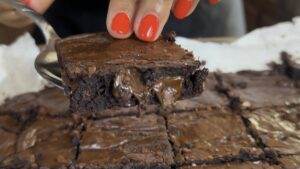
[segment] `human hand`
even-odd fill
[[[133,32],[140,40],[152,42],[156,40],[159,36],[170,15],[170,11],[172,11],[175,17],[179,19],[183,19],[190,15],[194,10],[198,4],[199,0],[110,0],[109,9],[107,19],[107,28],[110,34],[115,37],[123,39],[129,37]],[[221,0],[209,0],[209,3],[213,5],[219,2]]]
[[[15,28],[20,28],[25,27],[31,24],[33,22],[29,18],[19,12],[15,9],[8,5],[4,3],[0,3],[0,23],[1,23],[7,26]],[[53,2],[55,0],[23,0],[22,2],[28,6],[29,7],[33,9],[37,12],[41,14],[44,13]]]
[[[138,38],[144,41],[155,41],[159,36],[170,15],[171,10],[177,19],[183,19],[188,16],[193,12],[197,5],[200,0],[110,0],[109,10],[107,17],[107,27],[108,31],[112,36],[116,38],[123,39],[128,38],[131,34],[135,33]],[[23,0],[23,3],[39,13],[43,14],[54,1],[55,0]],[[17,25],[15,21],[20,19],[14,13],[15,17],[7,17],[11,26]],[[221,0],[209,0],[209,4],[215,4]],[[2,13],[0,7],[0,23],[1,21],[1,14],[5,16],[3,12]],[[12,12],[11,9],[5,13]]]

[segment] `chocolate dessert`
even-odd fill
[[[101,33],[97,34],[93,34],[76,36],[67,38],[58,42],[56,46],[58,53],[59,61],[62,68],[62,76],[65,86],[66,91],[70,98],[70,110],[73,112],[88,113],[99,112],[109,108],[122,107],[130,107],[138,105],[143,109],[143,105],[160,104],[165,107],[180,99],[187,98],[199,95],[203,90],[203,83],[208,73],[207,69],[203,68],[201,62],[194,60],[192,53],[185,50],[171,41],[161,38],[155,42],[151,43],[146,43],[133,38],[122,40],[114,39],[106,33]]]
[[[220,165],[209,165],[191,166],[186,166],[179,168],[182,169],[281,169],[281,167],[276,165],[269,165],[268,163],[264,163],[259,161],[255,162],[251,162],[241,163],[228,163]]]
[[[182,164],[183,163],[191,163],[195,162],[199,164],[210,162],[214,163],[214,160],[218,159],[216,163],[223,161],[225,162],[230,159],[237,158],[241,155],[249,160],[253,157],[258,156],[261,152],[260,148],[257,147],[253,138],[248,134],[241,118],[237,115],[231,112],[226,108],[221,109],[216,109],[208,111],[202,110],[171,114],[167,116],[168,130],[175,149],[176,163]]]
[[[281,165],[283,169],[299,169],[300,167],[300,154],[296,155],[293,155],[282,157],[280,160]]]
[[[291,105],[296,104],[300,104],[300,89],[296,82],[290,79],[286,76],[280,74],[273,71],[264,71],[260,72],[250,71],[243,71],[235,74],[231,73],[223,74],[217,74],[217,76],[223,91],[231,99],[235,98],[240,100],[241,104],[241,108],[253,109],[269,107]]]
[[[36,93],[27,93],[7,100],[4,104],[0,106],[0,115],[7,115],[12,117],[19,122],[19,124],[23,123],[23,124],[33,119],[38,115],[44,115],[56,117],[61,116],[65,116],[68,114],[69,102],[68,98],[64,94],[61,90],[54,88],[48,88]],[[0,119],[1,122],[1,116]]]
[[[59,168],[66,167],[72,164],[75,159],[76,154],[76,150],[77,144],[72,141],[75,137],[72,132],[73,126],[73,122],[69,119],[56,119],[45,117],[38,117],[33,123],[25,127],[24,131],[21,132],[17,139],[16,146],[12,146],[13,153],[1,160],[0,167],[5,168]]]
[[[0,169],[1,167],[1,161],[8,157],[9,156],[15,153],[15,147],[17,138],[17,134],[6,131],[0,128],[0,160]]]
[[[78,157],[77,164],[79,168],[91,169],[104,168],[170,168],[171,164],[173,164],[173,152],[167,136],[164,119],[156,115],[145,115],[141,117],[130,116],[126,117],[119,117],[101,120],[87,122],[86,130],[82,134],[82,138],[80,144],[80,153]]]
[[[250,121],[251,125],[256,131],[264,144],[268,147],[279,152],[281,154],[293,154],[300,153],[300,106],[287,106],[285,107],[264,108],[244,113],[244,116]]]

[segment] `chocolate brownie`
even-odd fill
[[[14,118],[8,115],[0,115],[0,128],[6,131],[17,133],[20,132],[22,125]]]
[[[64,82],[65,88],[70,98],[70,108],[72,112],[89,113],[98,112],[108,108],[121,107],[129,107],[138,105],[161,104],[164,106],[168,106],[177,100],[198,95],[203,91],[203,83],[208,73],[207,69],[203,68],[203,63],[194,60],[193,55],[173,42],[161,38],[155,42],[151,43],[142,42],[132,37],[125,40],[116,40],[106,33],[98,33],[71,37],[58,41],[56,47],[60,64],[62,68],[62,78]]]
[[[300,154],[298,155],[293,155],[282,157],[280,160],[281,166],[282,164],[283,169],[299,169],[300,167]]]
[[[215,74],[209,74],[204,84],[204,89],[203,93],[199,96],[188,99],[181,100],[176,102],[174,105],[174,111],[191,110],[196,108],[199,109],[207,109],[205,110],[216,108],[220,108],[225,107],[229,105],[229,100],[225,95],[218,91],[217,86],[218,88],[218,83],[214,75]]]
[[[171,108],[169,106],[168,111],[163,110],[162,112],[159,105],[148,105],[145,107],[147,114],[155,113],[159,112],[162,113],[167,113],[173,110],[177,112],[198,109],[203,109],[207,110],[215,108],[226,107],[229,103],[229,99],[223,94],[217,91],[216,87],[217,87],[218,83],[213,74],[209,74],[204,84],[204,89],[203,93],[199,96],[197,96],[192,98],[181,100],[176,101]],[[139,110],[140,112],[139,106],[135,106],[131,107],[124,108],[126,107],[124,107],[108,109],[98,112],[92,113],[92,117],[97,118],[104,118],[120,116],[129,115],[139,115]]]
[[[230,163],[218,165],[211,165],[189,166],[181,167],[181,169],[281,169],[281,167],[279,166],[274,165],[270,165],[266,163],[261,162],[257,161],[259,162],[254,162],[238,163],[234,163],[230,164]]]
[[[270,107],[277,106],[281,106],[295,104],[300,104],[300,89],[294,81],[285,76],[280,74],[273,71],[263,71],[259,72],[251,71],[244,71],[234,74],[229,73],[225,74],[218,74],[218,79],[222,86],[225,93],[231,98],[240,98],[242,108],[248,108],[252,109]]]
[[[33,119],[38,115],[61,116],[66,116],[68,113],[69,101],[68,99],[61,90],[54,88],[47,88],[39,92],[28,93],[21,95],[19,95],[11,99],[6,100],[4,104],[0,106],[0,114],[8,115],[14,118],[21,123],[25,123]]]
[[[292,56],[285,52],[282,52],[281,54],[281,58],[283,62],[285,73],[291,78],[296,80],[300,80],[300,64],[298,60],[298,64],[295,60],[296,59],[292,57]]]
[[[300,106],[287,106],[283,107],[265,108],[247,112],[243,115],[250,121],[252,128],[256,131],[258,135],[266,146],[274,150],[278,151],[282,154],[291,154],[300,153]]]
[[[145,115],[141,117],[129,116],[113,118],[87,122],[86,131],[83,132],[80,147],[80,151],[77,163],[77,167],[86,169],[107,168],[147,168],[147,167],[169,168],[173,162],[173,154],[171,146],[168,140],[164,119],[162,117],[152,114],[154,115]]]
[[[9,168],[18,166],[20,168],[32,168],[36,167],[45,168],[59,168],[66,167],[72,164],[75,159],[76,155],[76,150],[77,144],[73,140],[75,137],[72,132],[73,126],[72,120],[63,118],[57,119],[45,117],[41,117],[27,127],[25,129],[18,137],[16,148],[16,154],[13,155],[3,160],[0,166]]]
[[[221,162],[223,158],[229,160],[232,158],[249,158],[245,160],[253,159],[261,153],[261,149],[256,146],[255,142],[251,136],[247,134],[247,132],[242,120],[239,116],[231,112],[227,108],[215,109],[209,111],[205,110],[200,110],[171,114],[167,116],[168,125],[168,129],[170,136],[175,148],[176,163],[181,164],[190,163],[194,162],[198,164],[209,162],[215,163]]]
[[[1,167],[1,161],[8,157],[8,156],[13,154],[14,152],[15,154],[15,148],[17,136],[15,133],[8,132],[2,129],[0,129],[0,169]]]

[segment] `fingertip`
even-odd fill
[[[177,0],[174,5],[173,10],[172,9],[174,16],[178,19],[183,19],[187,17],[189,15],[190,11],[192,8],[194,1],[195,0]]]
[[[157,40],[159,33],[159,29],[160,23],[158,15],[154,13],[147,13],[149,14],[145,14],[142,18],[141,16],[139,23],[138,21],[135,27],[135,33],[138,39],[148,42],[152,42],[156,40]]]
[[[120,39],[124,39],[129,37],[132,33],[133,32],[132,27],[132,23],[131,19],[127,13],[122,11],[119,11],[121,12],[117,12],[114,16],[108,18],[107,24],[108,32],[114,37]]]

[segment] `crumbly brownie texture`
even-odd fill
[[[172,110],[178,112],[179,112],[197,109],[209,110],[215,108],[219,108],[228,106],[229,102],[225,94],[220,93],[216,90],[218,83],[214,75],[210,73],[207,77],[206,81],[204,83],[204,89],[203,93],[199,96],[187,99],[181,100],[179,100],[174,103],[173,102],[172,108],[168,108],[167,111],[163,111],[166,113],[170,112]],[[120,116],[129,115],[139,115],[140,110],[139,106],[135,106],[131,107],[127,107],[107,109],[100,112],[96,112],[91,114],[92,117],[97,118],[104,118]],[[161,107],[158,105],[147,105],[144,109],[147,114],[151,114],[160,112],[161,114]]]
[[[295,155],[285,156],[283,157],[279,160],[283,169],[299,169],[300,167],[300,153],[299,155]]]
[[[255,72],[253,71],[243,71],[235,74],[217,74],[218,79],[220,83],[219,85],[222,91],[227,94],[229,98],[234,99],[232,98],[239,99],[241,103],[241,108],[253,109],[269,107],[290,105],[295,104],[300,104],[300,89],[296,82],[288,77],[272,71]]]
[[[196,166],[198,165],[190,166],[186,166],[179,168],[182,169],[283,169],[280,166],[276,165],[271,165],[267,163],[262,163],[264,162],[256,161],[258,162],[254,162],[238,163],[230,163],[219,165],[204,165]]]
[[[86,127],[86,131],[83,132],[80,147],[80,152],[77,163],[79,168],[133,168],[138,167],[145,168],[149,167],[168,168],[174,163],[173,161],[173,154],[171,146],[169,143],[164,120],[163,118],[156,115],[145,115],[141,117],[119,117],[96,121],[89,121]]]
[[[173,42],[161,38],[157,41],[153,43],[148,43],[142,42],[134,38],[123,40],[114,39],[106,33],[94,34],[76,36],[59,41],[56,46],[60,63],[62,68],[62,76],[66,90],[70,97],[70,108],[72,112],[88,113],[99,112],[107,108],[122,107],[129,107],[138,105],[161,104],[164,106],[168,106],[176,100],[198,95],[203,91],[203,83],[208,73],[207,69],[202,68],[202,63],[194,60],[193,55],[180,47]]]
[[[256,146],[255,142],[247,132],[242,120],[239,116],[232,113],[227,109],[216,109],[209,111],[196,111],[177,114],[171,114],[167,116],[168,128],[170,136],[175,148],[175,152],[177,162],[182,163],[191,163],[197,161],[200,163],[219,158],[226,157],[225,161],[232,158],[239,157],[243,158],[241,154],[246,158],[254,158],[260,154],[261,150]]]
[[[11,133],[6,131],[2,129],[0,129],[0,158],[0,162],[4,159],[11,155],[15,153],[15,148],[17,136],[15,133]]]
[[[260,109],[253,111],[249,111],[243,115],[249,120],[251,124],[253,129],[257,132],[263,143],[268,147],[274,150],[276,150],[282,154],[293,154],[300,153],[300,106],[286,106],[288,107],[265,108]]]
[[[44,115],[56,117],[60,116],[64,116],[68,115],[69,101],[67,97],[63,93],[61,90],[54,88],[47,88],[37,93],[29,93],[18,96],[8,100],[2,105],[0,107],[0,115],[8,115],[14,118],[20,123],[25,123],[30,120],[34,119],[38,115]]]
[[[7,168],[32,168],[36,167],[43,168],[59,168],[64,166],[66,167],[72,164],[75,159],[76,155],[76,150],[77,144],[73,140],[77,137],[71,133],[74,125],[72,120],[63,118],[64,119],[57,119],[46,117],[38,117],[33,123],[25,127],[24,131],[21,132],[18,136],[15,146],[12,147],[12,153],[7,156],[0,161],[0,167]],[[7,155],[9,150],[7,149]]]

